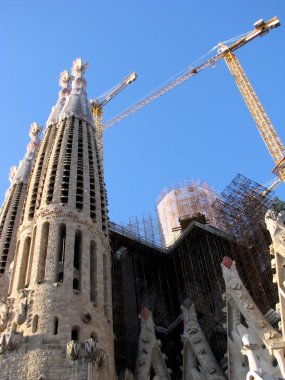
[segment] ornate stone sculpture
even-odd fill
[[[135,378],[138,380],[144,380],[149,379],[150,371],[153,367],[155,374],[154,379],[161,380],[170,380],[169,370],[167,368],[164,360],[166,356],[162,354],[160,349],[161,343],[160,341],[156,339],[154,328],[154,322],[152,316],[152,314],[148,308],[144,307],[141,312],[139,317],[141,321],[141,327],[139,339],[138,353],[137,358],[136,370],[136,374]]]
[[[26,321],[27,313],[28,298],[28,294],[26,290],[22,289],[19,292],[20,300],[19,298],[19,303],[18,312],[16,313],[14,321],[15,321],[16,325],[21,325]]]
[[[194,305],[193,303],[189,310],[185,307],[181,305],[184,323],[184,330],[182,338],[184,344],[183,353],[183,379],[187,380],[190,379],[206,379],[225,380],[226,378],[219,366],[203,333],[200,327]],[[197,370],[197,359],[201,367],[201,374]]]
[[[52,109],[52,111],[49,117],[47,122],[47,126],[51,125],[55,125],[57,124],[59,120],[59,116],[66,102],[66,100],[69,95],[71,91],[70,85],[71,81],[73,78],[69,73],[66,69],[60,75],[59,81],[59,85],[63,88],[59,91],[59,95],[58,100],[56,104]]]
[[[59,120],[62,120],[72,115],[87,122],[88,124],[93,125],[93,119],[91,109],[89,102],[86,97],[86,88],[87,84],[86,80],[83,75],[89,63],[83,63],[81,58],[77,58],[73,63],[72,74],[74,78],[72,82],[72,89],[69,96],[67,97],[66,102],[59,116]]]
[[[3,298],[1,302],[0,303],[0,333],[4,331],[6,329],[8,318],[8,314],[9,310],[8,303],[6,298]]]
[[[260,311],[244,286],[240,278],[234,261],[227,257],[223,259],[222,269],[226,287],[226,292],[224,297],[228,304],[230,302],[234,302],[237,308],[246,320],[247,324],[252,331],[266,346],[270,354],[275,356],[277,360],[283,377],[284,377],[284,349],[280,344],[281,336],[269,323]]]
[[[34,122],[31,126],[29,133],[31,140],[28,145],[26,153],[23,160],[21,161],[20,162],[18,168],[15,173],[12,173],[13,177],[13,179],[12,184],[22,182],[27,183],[28,179],[30,173],[32,162],[34,159],[40,145],[40,140],[39,136],[41,132],[43,127]]]

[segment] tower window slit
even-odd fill
[[[46,164],[43,169],[42,172],[42,174],[40,178],[40,182],[38,191],[37,196],[36,205],[36,209],[39,209],[41,202],[45,180],[47,172],[48,166],[49,168],[49,162],[51,157],[50,153],[47,158]],[[49,143],[47,148],[50,152],[51,146],[53,146],[53,142],[56,138],[58,131],[58,129],[56,128],[52,128],[52,130],[51,135],[49,139]],[[56,170],[53,169],[51,175],[55,175],[56,174]]]
[[[97,279],[97,275],[96,273],[97,269],[96,244],[94,240],[93,239],[90,243],[90,300],[95,303],[96,303],[97,299],[96,295],[97,293],[96,285]]]
[[[37,281],[40,282],[44,280],[45,276],[46,259],[48,246],[49,234],[49,228],[50,226],[48,222],[47,222],[43,224],[42,228],[40,250],[39,260],[37,277]]]
[[[83,173],[84,168],[83,157],[83,136],[82,121],[79,121],[78,132],[78,142],[77,163],[77,176],[76,197],[76,208],[79,209],[83,209],[83,188],[84,184]]]
[[[7,202],[3,212],[1,221],[0,226],[0,237],[1,237],[3,229],[7,216],[11,203],[13,196],[13,195],[15,191],[15,185],[12,189]]]
[[[36,170],[35,178],[32,190],[32,195],[30,204],[29,209],[29,218],[33,218],[34,216],[36,203],[35,200],[37,196],[38,192],[39,185],[40,179],[42,172],[43,164],[46,153],[47,146],[49,141],[49,137],[51,132],[51,129],[49,128],[45,137],[45,140],[42,146],[43,146],[41,151]]]
[[[0,266],[0,273],[4,273],[6,265],[7,257],[9,252],[11,239],[12,239],[12,235],[14,230],[14,225],[16,217],[20,199],[23,186],[23,183],[21,183],[16,186],[15,195],[12,211],[8,225],[6,234],[4,238],[4,247],[2,253],[1,261]]]
[[[61,198],[61,202],[64,203],[68,203],[69,189],[70,176],[71,166],[72,148],[74,131],[74,118],[72,118],[71,124],[70,124],[68,133],[67,142],[64,161],[63,177],[62,181]]]
[[[38,329],[38,323],[39,317],[38,315],[34,315],[32,323],[32,333],[36,333]]]
[[[79,332],[80,334],[80,330],[78,326],[73,326],[72,329],[71,336],[71,340],[75,340],[78,341],[80,337]]]
[[[107,259],[106,254],[104,254],[103,257],[103,277],[104,295],[104,315],[107,316],[108,316],[108,305],[109,301],[108,292],[108,280]]]
[[[94,165],[93,160],[94,160],[92,152],[92,146],[91,139],[90,128],[88,125],[87,134],[88,149],[89,163],[89,167],[90,187],[90,216],[93,221],[96,221],[96,208],[95,189],[95,179],[94,181],[95,176],[94,169]]]
[[[61,224],[59,227],[58,246],[58,256],[57,275],[57,282],[63,282],[64,276],[64,267],[65,253],[66,233],[66,226],[65,224]]]
[[[24,288],[27,270],[28,261],[29,257],[30,247],[31,239],[30,237],[26,237],[23,248],[20,266],[18,285],[18,290]]]
[[[32,238],[32,242],[29,256],[27,272],[25,283],[25,287],[28,287],[30,282],[32,267],[34,254],[35,242],[37,234],[37,227],[36,225],[33,231]]]
[[[53,173],[56,173],[57,171],[59,159],[62,143],[64,131],[65,129],[66,121],[65,119],[64,123],[61,128],[58,139],[54,157],[53,159],[52,172]],[[46,200],[47,204],[48,203],[52,202],[53,198],[55,182],[55,178],[56,176],[55,174],[51,174],[50,179],[49,177],[48,194]]]
[[[76,290],[80,290],[81,274],[81,268],[82,248],[82,232],[80,231],[76,231],[75,236],[74,247],[74,251],[73,272],[73,289]]]
[[[53,330],[53,335],[57,335],[58,334],[58,330],[59,322],[58,317],[54,317]]]

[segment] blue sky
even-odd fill
[[[284,117],[285,59],[285,4],[283,0],[221,1],[162,0],[126,1],[53,1],[12,1],[0,3],[1,20],[0,29],[2,57],[0,63],[1,80],[0,95],[1,110],[0,115],[1,134],[0,145],[0,198],[1,202],[9,185],[8,178],[9,168],[18,163],[25,153],[29,127],[33,120],[44,125],[59,91],[58,78],[61,71],[71,68],[72,62],[78,55],[90,63],[87,72],[89,98],[96,97],[115,85],[133,70],[138,73],[138,80],[104,108],[106,121],[118,114],[197,59],[219,42],[251,30],[254,22],[261,18],[268,19],[276,15],[280,18],[281,27],[240,49],[237,55],[252,84],[281,139],[285,143]],[[209,68],[130,117],[106,131],[104,136],[105,154],[105,173],[109,200],[110,218],[116,221],[125,221],[128,217],[153,211],[156,198],[164,187],[188,178],[206,181],[219,191],[223,190],[238,172],[262,184],[273,178],[271,171],[274,164],[224,62],[219,62],[214,70]],[[281,184],[275,193],[285,200],[285,185]]]

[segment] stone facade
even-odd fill
[[[18,229],[14,267],[6,296],[1,305],[1,354],[0,359],[1,379],[17,380],[42,379],[51,380],[60,379],[115,379],[113,340],[110,248],[107,221],[106,196],[102,168],[99,160],[95,138],[95,133],[86,93],[86,81],[83,75],[86,68],[80,58],[74,62],[72,88],[69,88],[70,76],[65,71],[61,77],[62,88],[57,104],[52,111],[30,179],[23,208],[21,223]]]

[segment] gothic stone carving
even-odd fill
[[[193,303],[189,310],[182,306],[181,307],[183,315],[184,325],[184,332],[181,339],[184,341],[184,363],[188,362],[188,366],[184,365],[184,371],[183,375],[185,380],[189,378],[188,375],[192,373],[199,379],[197,372],[195,369],[196,362],[194,355],[198,359],[205,379],[225,380],[226,378],[219,366],[203,333],[200,327],[194,305]]]
[[[170,380],[169,370],[167,368],[164,360],[166,357],[161,352],[160,348],[161,342],[156,339],[154,328],[154,322],[150,310],[145,307],[142,310],[139,317],[141,321],[141,329],[139,339],[139,343],[137,359],[136,370],[136,380],[145,380],[149,378],[151,368],[153,368],[156,374],[155,379],[160,380]]]

